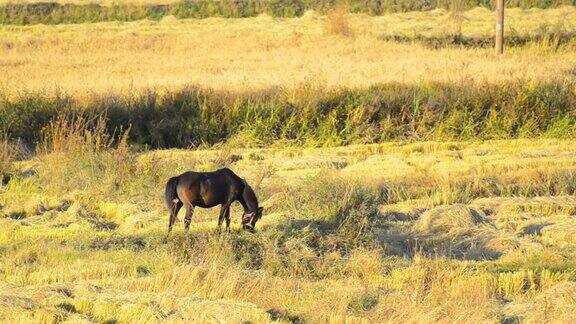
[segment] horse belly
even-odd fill
[[[221,204],[217,202],[211,201],[198,200],[194,205],[195,206],[203,208],[211,208]]]
[[[203,208],[210,208],[224,203],[226,198],[222,191],[221,193],[222,188],[217,185],[214,181],[210,180],[202,181],[200,188],[200,194],[197,198],[196,205]]]

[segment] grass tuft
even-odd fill
[[[327,33],[335,35],[350,36],[352,35],[352,32],[349,21],[347,17],[348,11],[343,7],[337,7],[328,12],[326,17],[325,28]]]

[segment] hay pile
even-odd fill
[[[497,237],[497,232],[495,228],[484,215],[475,209],[462,204],[456,204],[436,207],[426,211],[422,215],[413,225],[413,230],[422,250],[427,254],[435,254],[453,258],[472,259],[493,259],[499,257],[503,252],[486,247],[488,243]]]
[[[481,224],[487,222],[484,216],[479,213],[478,211],[468,206],[461,204],[456,204],[454,205],[440,206],[429,210],[423,213],[419,220],[414,224],[414,229],[419,232],[432,234],[433,233],[446,232],[454,234],[470,230],[476,228]]]
[[[541,323],[546,322],[552,317],[556,323],[573,323],[576,318],[576,282],[563,282],[555,285],[538,295],[528,307],[528,316],[525,318],[527,323]]]

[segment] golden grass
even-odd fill
[[[12,163],[14,159],[15,155],[15,151],[13,147],[10,143],[8,139],[4,138],[0,138],[0,175],[9,173],[11,171]]]
[[[13,178],[0,192],[0,321],[25,322],[91,321],[148,322],[236,322],[305,321],[333,323],[503,321],[574,322],[575,286],[576,141],[544,139],[473,142],[437,142],[391,143],[330,148],[275,147],[267,149],[236,149],[223,146],[202,150],[165,150],[134,153],[124,138],[117,145],[100,125],[88,132],[83,120],[68,122],[60,120],[44,131],[43,151],[31,160],[18,161],[6,156]],[[244,19],[174,20],[47,26],[0,26],[0,86],[9,95],[28,90],[63,91],[81,96],[87,92],[138,91],[147,87],[172,88],[191,83],[235,91],[312,83],[333,87],[363,87],[382,82],[487,82],[571,79],[576,58],[571,51],[536,45],[512,49],[499,58],[489,49],[428,49],[420,45],[399,44],[377,40],[384,34],[440,35],[452,32],[447,12],[437,11],[380,16],[346,15],[352,37],[326,32],[326,18],[310,13],[295,19],[274,19],[266,16]],[[189,169],[205,171],[228,166],[252,183],[266,211],[255,236],[238,231],[238,218],[233,216],[233,234],[219,236],[214,234],[217,210],[196,209],[190,234],[183,234],[180,221],[168,244],[161,243],[168,222],[162,195],[165,178]],[[523,33],[535,33],[543,21],[553,25],[565,20],[565,28],[573,30],[574,7],[549,10],[509,10],[509,26]],[[491,34],[493,17],[487,10],[477,9],[464,13],[462,32],[470,36]],[[233,205],[232,215],[240,215],[239,205]]]
[[[506,141],[359,145],[335,148],[299,148],[182,150],[150,151],[134,157],[134,171],[121,190],[108,188],[106,171],[97,161],[108,162],[108,155],[64,157],[78,163],[73,166],[51,154],[15,164],[19,171],[34,169],[38,175],[20,175],[1,191],[0,200],[1,251],[0,270],[0,320],[9,321],[162,321],[250,321],[257,322],[305,320],[338,323],[393,322],[488,321],[523,319],[532,322],[552,321],[569,322],[574,321],[574,240],[576,201],[574,197],[576,142],[563,140],[514,140]],[[188,169],[210,170],[219,165],[228,165],[254,185],[267,211],[255,236],[236,232],[226,236],[213,235],[217,210],[196,210],[190,235],[182,234],[181,221],[168,245],[160,243],[168,220],[161,196],[165,177]],[[335,206],[342,206],[342,201],[352,201],[352,182],[367,188],[387,188],[388,202],[370,200],[379,211],[367,226],[376,240],[369,244],[361,241],[345,254],[321,247],[341,244],[347,232],[325,233],[313,223],[330,219]],[[93,185],[72,185],[59,178],[59,172],[100,175]],[[355,216],[371,209],[359,203]],[[118,226],[111,229],[101,227],[109,222]],[[233,215],[239,215],[238,206],[234,205]]]
[[[436,10],[431,12],[398,14],[375,17],[360,15],[347,15],[353,37],[343,37],[325,32],[325,18],[309,12],[301,18],[283,19],[264,16],[242,19],[179,20],[168,17],[159,22],[143,21],[124,23],[112,22],[91,24],[44,26],[0,26],[0,89],[9,94],[32,90],[59,91],[80,95],[93,92],[111,92],[138,91],[144,88],[177,88],[189,84],[235,91],[266,88],[275,86],[294,87],[308,82],[329,87],[363,87],[382,82],[410,83],[432,81],[459,83],[471,81],[495,83],[520,79],[541,80],[572,78],[576,58],[570,50],[551,51],[545,46],[532,46],[507,50],[504,56],[496,57],[491,49],[473,49],[449,48],[434,50],[415,44],[400,44],[378,40],[381,35],[442,35],[450,32],[451,24],[448,11]],[[564,7],[550,10],[508,9],[507,27],[519,34],[536,33],[543,25],[554,26],[561,24],[566,31],[575,30],[576,8]],[[464,13],[462,33],[468,36],[491,35],[493,27],[493,14],[485,9],[474,9]]]
[[[137,5],[154,5],[169,4],[178,2],[180,0],[120,0],[122,1],[114,0],[57,0],[55,1],[48,1],[50,2],[54,2],[62,4],[75,4],[79,5],[98,4],[104,6],[110,6],[118,4]],[[0,0],[0,5],[5,4],[18,4],[31,3],[48,2],[41,0]]]
[[[325,27],[327,32],[334,35],[351,36],[352,32],[349,24],[347,12],[345,8],[333,8],[327,15],[325,19]]]

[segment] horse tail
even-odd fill
[[[179,199],[177,193],[178,177],[172,177],[167,181],[165,191],[165,198],[166,204],[169,210],[172,210],[174,205]]]

